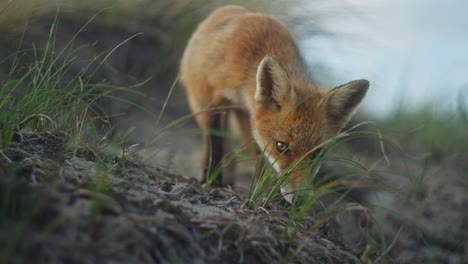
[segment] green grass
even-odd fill
[[[48,132],[67,138],[78,137],[80,139],[89,124],[86,117],[90,109],[90,104],[99,94],[100,87],[96,85],[91,85],[79,74],[69,81],[63,80],[69,66],[73,62],[71,58],[74,54],[61,54],[57,56],[54,52],[55,29],[51,27],[49,39],[44,50],[39,50],[33,46],[30,50],[21,50],[2,62],[10,65],[11,70],[8,76],[2,80],[0,94],[0,121],[2,126],[1,143],[2,148],[7,148],[14,133],[24,129]],[[18,61],[25,56],[32,57],[32,62],[22,66]],[[56,60],[60,56],[65,56],[65,64],[58,64]]]
[[[96,103],[100,98],[109,97],[119,100],[125,99],[113,97],[112,92],[125,90],[125,88],[107,85],[102,83],[95,83],[91,81],[94,74],[99,68],[120,45],[106,53],[98,54],[95,59],[76,74],[70,75],[69,71],[70,67],[76,61],[78,47],[74,47],[74,40],[81,32],[87,23],[76,34],[63,49],[57,50],[55,44],[58,21],[58,10],[57,15],[50,29],[47,43],[44,48],[38,48],[33,45],[28,49],[20,48],[15,52],[1,61],[0,66],[9,70],[0,80],[0,152],[4,153],[9,149],[15,135],[20,135],[25,131],[34,131],[38,133],[49,133],[61,139],[67,144],[66,151],[73,152],[83,150],[93,154],[99,164],[106,168],[106,161],[100,157],[103,149],[107,144],[112,144],[116,141],[104,139],[100,136],[105,135],[110,126],[97,129],[97,119],[108,120]],[[16,173],[15,169],[8,169],[5,176],[1,175],[0,182],[2,206],[0,213],[0,229],[8,230],[8,238],[4,248],[0,249],[0,262],[7,262],[21,238],[34,215],[38,213],[37,210],[44,202],[40,195],[29,195],[27,199],[21,197],[21,191],[17,185]],[[88,186],[93,193],[106,193],[110,187],[105,170]],[[96,198],[92,209],[94,214],[99,208],[99,201]],[[12,230],[8,228],[12,220],[17,223]],[[60,216],[56,221],[63,221],[67,216]]]
[[[2,66],[6,65],[11,70],[0,81],[0,130],[1,148],[7,149],[15,133],[25,129],[35,131],[51,133],[61,138],[75,148],[96,145],[99,141],[96,125],[98,119],[103,124],[107,123],[107,118],[97,104],[99,98],[109,97],[124,101],[124,99],[112,97],[112,93],[118,91],[134,92],[124,88],[91,81],[97,71],[120,45],[109,51],[97,55],[95,59],[83,68],[76,74],[70,76],[69,69],[76,61],[79,48],[74,46],[75,39],[90,21],[81,28],[62,50],[57,50],[55,46],[57,27],[59,23],[57,14],[55,22],[51,27],[48,40],[44,48],[37,48],[33,45],[30,49],[17,51],[0,62]]]

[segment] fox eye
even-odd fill
[[[283,153],[288,156],[290,155],[290,151],[288,149],[288,144],[284,142],[280,141],[277,141],[276,143],[276,147],[279,152],[282,153]]]

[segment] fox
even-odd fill
[[[323,146],[327,141],[336,136],[349,120],[352,114],[365,96],[369,87],[369,82],[363,79],[353,81],[328,90],[321,90],[313,80],[296,41],[286,27],[278,19],[268,14],[252,12],[243,7],[230,5],[221,7],[213,11],[193,32],[183,53],[180,64],[180,80],[186,91],[189,106],[202,132],[203,142],[202,173],[205,181],[208,173],[221,164],[229,143],[225,133],[228,129],[226,122],[227,114],[235,116],[246,144],[253,145],[250,149],[253,160],[257,159],[259,148],[277,175],[288,172],[290,177],[280,191],[290,203],[296,192],[303,188],[304,180],[317,171],[320,165],[312,161],[323,152]],[[223,185],[223,173],[219,172],[214,184]]]

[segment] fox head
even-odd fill
[[[318,171],[319,165],[316,158],[322,154],[324,143],[329,139],[337,135],[342,127],[347,123],[354,110],[364,98],[370,83],[366,80],[356,80],[327,91],[320,91],[314,85],[291,79],[282,64],[275,57],[267,56],[260,62],[256,75],[256,88],[254,102],[254,113],[252,124],[254,138],[275,170],[281,174],[285,173],[289,175],[285,185],[282,189],[283,196],[291,203],[295,191],[308,188],[313,175]]]

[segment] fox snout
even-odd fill
[[[306,161],[305,164],[295,164],[291,166],[293,168],[287,168],[282,172],[278,172],[278,177],[284,177],[285,183],[281,189],[281,193],[286,200],[291,203],[293,202],[293,199],[297,199],[301,197],[310,197],[314,190],[314,182],[319,171],[321,166],[321,162],[318,158],[317,160]]]

